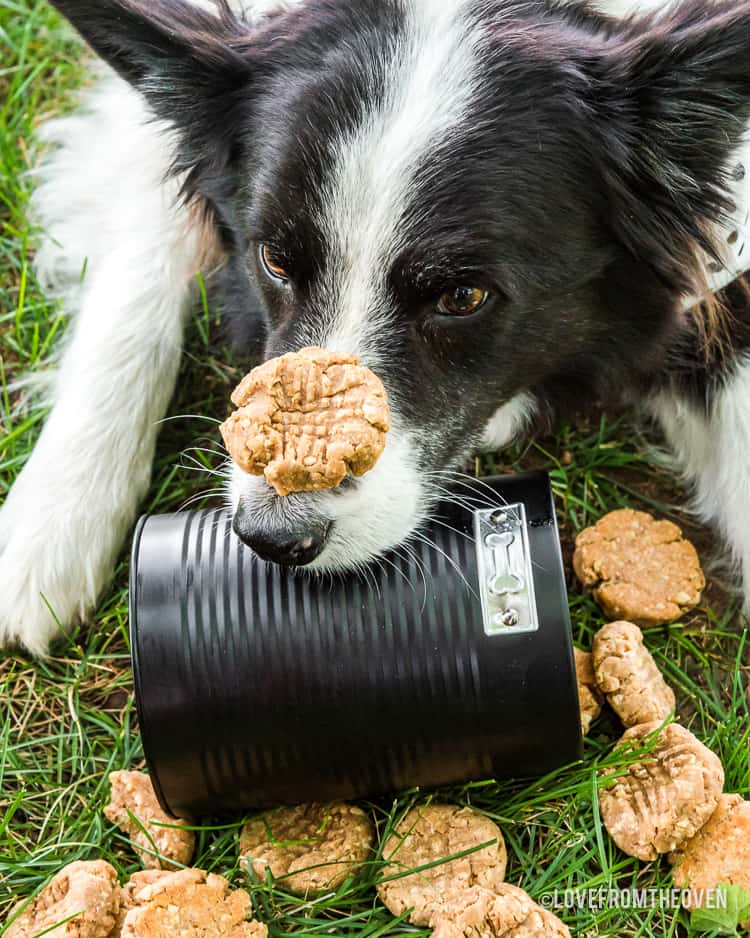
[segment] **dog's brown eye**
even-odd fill
[[[269,246],[264,244],[260,249],[260,255],[262,263],[267,273],[274,279],[286,282],[290,279],[287,271],[275,257],[272,250]]]
[[[468,316],[478,311],[484,304],[489,296],[488,292],[478,287],[459,286],[442,293],[438,305],[438,311],[446,315],[459,316]]]

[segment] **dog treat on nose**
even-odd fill
[[[390,412],[385,389],[380,379],[354,357],[314,347],[310,347],[266,362],[249,373],[233,393],[232,401],[238,408],[220,427],[229,454],[237,465],[250,474],[264,476],[280,495],[337,488],[349,473],[359,477],[374,467],[385,446],[385,436],[390,426]]]

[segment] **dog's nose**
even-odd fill
[[[293,528],[270,525],[265,522],[261,524],[254,519],[251,513],[243,508],[241,502],[233,518],[233,530],[243,543],[254,551],[261,559],[287,566],[303,566],[309,564],[319,556],[325,545],[332,523],[315,519],[297,525]]]

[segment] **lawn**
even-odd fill
[[[39,890],[61,866],[75,859],[107,858],[124,877],[139,867],[123,836],[102,817],[109,770],[142,766],[128,650],[126,587],[127,559],[123,555],[112,585],[91,622],[75,632],[51,660],[33,663],[19,655],[0,658],[0,924],[15,901]],[[25,216],[35,160],[34,130],[45,117],[73,106],[83,76],[81,49],[47,6],[37,0],[0,0],[0,502],[4,497],[32,447],[45,413],[12,385],[21,374],[44,368],[54,341],[66,331],[66,311],[46,299],[35,280],[32,265],[35,235]],[[470,804],[499,822],[511,854],[508,879],[540,899],[559,889],[660,888],[671,884],[667,860],[647,865],[620,854],[602,830],[597,812],[597,770],[612,761],[611,750],[622,729],[612,715],[602,716],[587,739],[584,762],[542,780],[503,783],[483,781],[443,792],[413,791],[365,805],[383,833],[411,804],[435,798]],[[575,533],[610,509],[623,506],[643,507],[678,521],[693,538],[707,563],[715,553],[710,533],[696,528],[680,507],[684,500],[657,442],[637,431],[627,415],[592,413],[467,469],[481,474],[546,465],[551,471],[568,562]],[[676,691],[681,719],[724,761],[727,791],[750,792],[748,682],[743,623],[713,566],[704,605],[675,626],[648,632],[648,644]],[[217,322],[206,308],[196,315],[179,391],[161,437],[154,481],[144,512],[174,511],[194,497],[211,498],[212,476],[201,471],[215,466],[217,441],[199,420],[179,415],[222,414],[229,371],[216,344]],[[287,894],[283,882],[251,882],[236,860],[241,817],[233,825],[201,826],[195,865],[218,872],[249,889],[259,918],[268,923],[271,934],[385,936],[420,931],[391,917],[374,896],[382,865],[375,858],[360,877],[314,903]],[[575,936],[667,936],[692,934],[687,914],[663,908],[623,909],[584,907],[559,911]],[[576,643],[589,649],[593,633],[603,622],[596,606],[570,578],[570,603]]]

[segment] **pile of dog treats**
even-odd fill
[[[31,903],[22,902],[12,911],[5,938],[32,938],[42,933],[58,938],[155,938],[178,934],[184,938],[267,938],[267,926],[252,920],[250,897],[244,889],[232,889],[223,877],[189,867],[195,847],[194,834],[161,810],[148,775],[137,772],[112,773],[112,800],[103,813],[126,833],[145,868],[120,887],[115,869],[103,860],[73,862],[60,871]],[[470,808],[441,804],[415,808],[404,817],[380,846],[384,865],[377,892],[394,916],[405,916],[415,925],[432,927],[443,938],[471,933],[506,935],[521,927],[525,936],[571,936],[567,928],[552,914],[538,906],[523,890],[504,882],[507,854],[502,833],[493,821]],[[376,833],[370,818],[357,806],[340,803],[278,808],[254,819],[243,827],[240,838],[240,861],[262,881],[269,872],[284,890],[308,898],[333,890],[376,856]]]
[[[671,721],[676,699],[644,642],[641,628],[670,624],[699,602],[705,583],[696,551],[671,521],[657,521],[644,512],[622,510],[611,513],[578,536],[574,558],[575,572],[607,614],[623,618],[605,625],[594,637],[591,653],[575,650],[583,733],[587,732],[606,701],[627,728],[616,748],[632,750],[636,759],[624,770],[608,770],[614,784],[601,789],[599,799],[603,824],[621,851],[648,862],[665,853],[673,867],[674,886],[687,890],[685,906],[691,908],[710,890],[724,884],[750,889],[750,803],[737,794],[723,794],[724,771],[719,758],[684,727]]]
[[[189,867],[196,840],[192,831],[175,827],[176,822],[161,810],[148,775],[136,772],[116,772],[111,774],[112,800],[103,813],[127,834],[145,867],[121,887],[114,867],[102,860],[73,862],[61,870],[32,902],[20,902],[11,913],[5,938],[33,938],[42,934],[56,938],[163,938],[170,935],[240,938],[267,938],[267,926],[252,920],[252,908],[249,894],[243,889],[232,889],[224,877]]]
[[[705,583],[696,552],[674,524],[637,511],[612,512],[577,538],[574,569],[612,620],[595,635],[591,652],[575,649],[582,728],[586,734],[606,703],[615,711],[627,729],[616,747],[634,749],[634,758],[623,770],[607,770],[613,784],[603,784],[599,799],[603,824],[619,848],[646,862],[668,853],[676,886],[700,892],[726,883],[750,889],[750,803],[736,794],[723,794],[724,774],[720,760],[684,727],[671,721],[676,699],[643,641],[643,628],[672,622],[699,602]],[[431,927],[438,938],[571,938],[567,926],[518,887],[505,881],[507,854],[502,833],[493,820],[470,808],[438,803],[414,808],[387,831],[378,849],[374,825],[362,809],[344,803],[278,808],[250,821],[242,829],[239,845],[240,863],[262,880],[270,874],[286,891],[308,898],[333,890],[373,859],[382,864],[377,893],[390,912],[418,927]],[[126,834],[145,867],[121,887],[115,869],[105,861],[75,862],[60,871],[33,901],[20,903],[12,913],[5,938],[31,938],[42,933],[55,938],[225,938],[267,938],[267,926],[252,920],[251,900],[245,889],[233,889],[223,877],[190,867],[195,847],[194,833],[162,812],[147,774],[117,771],[110,776],[113,797],[103,813]]]

